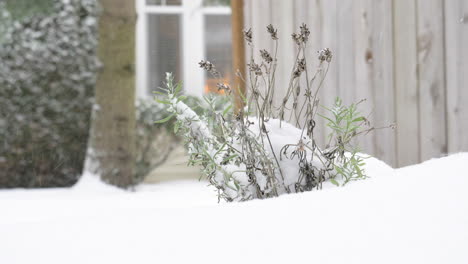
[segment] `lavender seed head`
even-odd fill
[[[294,41],[295,41],[297,45],[300,45],[301,43],[301,36],[299,34],[293,33],[291,36]]]
[[[318,52],[318,59],[322,62],[324,61],[331,62],[332,56],[333,56],[331,50],[330,52],[329,48],[326,48],[319,51]]]
[[[304,58],[303,58],[298,61],[297,66],[294,72],[293,71],[293,76],[296,78],[300,77],[301,73],[305,71],[306,67],[306,63]]]
[[[199,63],[199,67],[202,68],[207,71],[212,71],[214,69],[214,65],[211,62],[202,60]]]
[[[231,92],[231,89],[229,85],[222,83],[217,83],[218,92],[219,91],[221,91],[222,90],[229,93]]]
[[[248,44],[251,44],[252,42],[252,31],[250,27],[248,30],[244,30],[243,33],[244,33],[244,37]]]
[[[267,50],[263,49],[265,50],[260,50],[261,57],[263,58],[265,62],[270,63],[274,60],[273,59]]]
[[[274,40],[278,40],[277,33],[277,29],[274,28],[272,24],[269,24],[267,27],[267,32],[272,36],[270,37]]]
[[[301,27],[300,25],[301,37],[304,43],[306,43],[308,40],[310,33],[310,31],[305,23],[302,23]]]
[[[249,68],[250,71],[255,73],[255,75],[260,76],[262,75],[262,71],[259,65],[253,62],[251,64],[247,64]]]

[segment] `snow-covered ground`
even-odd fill
[[[274,199],[241,203],[217,203],[216,192],[204,182],[178,182],[155,185],[139,186],[135,192],[126,192],[103,184],[90,177],[85,178],[79,185],[69,189],[31,190],[0,190],[0,264],[29,263],[61,264],[69,263],[239,263],[468,263],[468,153],[462,153],[395,170],[376,160],[368,160],[368,173],[372,178],[350,184],[342,188],[329,188],[319,191],[284,196]]]

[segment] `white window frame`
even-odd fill
[[[145,0],[137,0],[136,5],[138,17],[136,35],[136,76],[137,98],[144,99],[152,96],[148,90],[148,60],[149,56],[148,37],[148,16],[155,14],[177,14],[181,15],[181,20],[182,36],[179,38],[182,42],[182,62],[183,79],[178,81],[182,81],[184,90],[186,94],[197,96],[201,96],[204,94],[205,80],[205,73],[197,67],[200,60],[205,59],[205,15],[230,15],[231,11],[230,7],[223,6],[215,7],[202,7],[202,0],[182,0],[182,4],[178,6],[170,5],[147,5]]]

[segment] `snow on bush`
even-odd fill
[[[278,62],[275,51],[272,56],[268,50],[260,50],[262,61],[256,62],[252,56],[249,63],[249,75],[242,77],[250,92],[244,100],[245,108],[238,111],[234,110],[231,103],[232,99],[230,86],[223,83],[217,83],[218,89],[227,95],[226,107],[222,110],[214,109],[215,100],[209,97],[205,98],[207,111],[202,115],[198,115],[184,103],[185,96],[180,95],[181,85],[174,85],[172,74],[167,74],[165,93],[159,93],[158,102],[166,105],[171,115],[159,121],[165,122],[176,116],[176,132],[183,134],[191,159],[189,164],[200,164],[210,183],[218,189],[220,198],[230,201],[241,201],[274,197],[286,193],[293,193],[319,189],[326,180],[336,185],[342,185],[353,180],[362,179],[366,177],[362,168],[364,161],[357,153],[358,149],[351,144],[353,138],[372,130],[367,121],[357,110],[358,103],[345,107],[338,98],[333,106],[328,110],[328,115],[318,115],[319,103],[318,92],[322,85],[333,55],[327,48],[318,52],[319,66],[314,75],[308,72],[305,50],[310,32],[304,23],[300,28],[300,32],[292,34],[293,40],[297,46],[297,59],[291,72],[290,84],[280,105],[275,105],[273,99],[275,92],[275,72]],[[317,118],[325,118],[331,131],[329,144],[323,148],[318,147],[315,137],[314,131]],[[199,66],[212,74],[214,78],[221,79],[220,74],[212,63],[202,60]],[[278,41],[276,29],[270,25],[267,29],[277,49]],[[244,32],[247,43],[251,46],[252,32],[249,30]],[[307,84],[303,91],[298,87],[301,79]],[[303,104],[299,103],[299,97],[303,97]],[[290,124],[295,120],[295,125]]]
[[[181,140],[173,133],[174,129],[174,122],[170,122],[155,125],[154,120],[160,120],[165,118],[170,115],[165,110],[164,105],[159,104],[151,100],[142,99],[137,101],[136,106],[136,136],[136,147],[137,151],[136,162],[136,174],[134,179],[136,184],[142,182],[147,175],[165,161],[173,149]],[[196,97],[188,96],[186,102],[190,107],[194,108],[201,103],[200,99]]]
[[[50,12],[33,12],[34,8],[29,1],[25,0],[7,5],[0,0],[0,105],[0,138],[4,141],[0,145],[0,187],[42,187],[69,186],[75,183],[82,170],[89,131],[89,120],[97,73],[100,67],[97,57],[96,50],[98,43],[98,24],[99,6],[97,0],[47,0],[55,4]],[[147,174],[165,160],[176,139],[172,134],[173,123],[154,126],[154,118],[163,118],[167,116],[159,105],[149,101],[138,101],[136,109],[137,124],[136,131],[136,142],[137,150],[135,183],[142,181]],[[17,12],[25,10],[29,15],[11,14],[7,7],[14,8]],[[195,106],[199,102],[194,98],[189,98],[189,106]],[[12,18],[17,16],[26,17],[20,20]]]
[[[0,1],[0,43],[3,39],[4,34],[5,35],[12,23],[12,21],[11,14],[7,11],[6,7],[6,3]]]
[[[38,15],[12,22],[2,39],[0,47],[0,137],[3,141],[0,145],[0,187],[28,187],[65,186],[73,184],[81,172],[86,148],[92,98],[97,72],[100,66],[96,56],[97,38],[98,4],[96,0],[54,0],[53,11],[46,15]],[[7,10],[2,9],[2,17],[8,18]]]

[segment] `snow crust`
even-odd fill
[[[342,188],[331,188],[299,194],[284,195],[277,198],[239,203],[217,203],[215,190],[204,182],[182,182],[138,186],[133,193],[110,187],[88,174],[79,185],[68,189],[29,190],[0,190],[0,263],[194,263],[429,263],[468,263],[468,174],[465,168],[468,161],[468,153],[462,153],[395,170],[375,159],[368,159],[366,171],[372,177],[364,181],[353,182]]]

